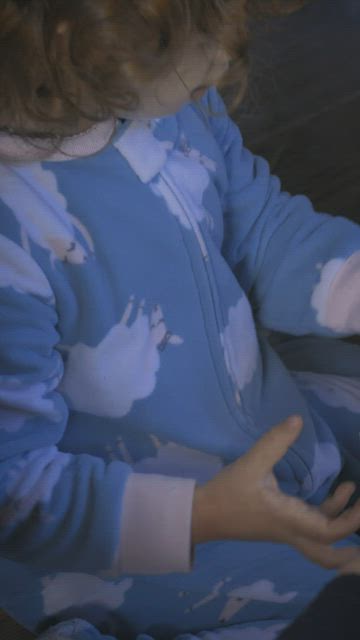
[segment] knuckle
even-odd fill
[[[338,567],[338,563],[333,559],[322,559],[322,562],[321,560],[320,565],[324,568],[330,570],[339,568]]]

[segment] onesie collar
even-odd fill
[[[178,136],[178,126],[176,117],[168,117],[146,121],[132,121],[126,129],[115,137],[112,143],[113,147],[118,150],[141,181],[145,184],[149,183],[159,174],[166,163],[169,155],[175,147]]]
[[[0,162],[11,164],[22,164],[36,162],[64,162],[89,157],[101,152],[110,145],[121,153],[132,169],[143,183],[148,183],[158,174],[166,163],[168,155],[175,147],[178,134],[178,124],[175,116],[149,120],[117,120],[112,119],[99,123],[82,133],[71,137],[65,138],[60,148],[55,152],[49,141],[42,139],[35,139],[33,145],[25,141],[20,137],[0,132]]]
[[[40,162],[44,161],[49,162],[70,161],[85,157],[91,156],[99,152],[107,146],[113,138],[114,132],[118,134],[119,130],[127,126],[128,121],[117,121],[112,118],[97,124],[81,134],[65,138],[59,149],[55,151],[49,140],[43,139],[35,139],[31,143],[23,140],[21,137],[0,132],[0,151],[1,163],[18,164],[33,162]]]

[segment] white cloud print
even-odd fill
[[[356,251],[348,260],[342,259],[333,259],[320,267],[320,281],[314,290],[311,300],[312,307],[316,310],[318,323],[334,331],[352,334],[360,333],[360,251]]]
[[[185,212],[184,208],[174,193],[174,184],[170,190],[166,181],[161,176],[157,182],[151,185],[152,191],[158,196],[163,198],[166,202],[169,210],[180,222],[186,229],[191,229],[192,225],[189,219],[189,210],[198,222],[210,216],[203,205],[204,195],[210,184],[210,178],[209,171],[215,172],[216,168],[215,163],[205,156],[202,156],[197,150],[188,148],[185,154],[175,150],[168,159],[167,165],[167,169],[176,185],[181,184],[182,198],[186,198],[188,205],[188,213]]]
[[[17,245],[12,241],[0,235],[0,254],[1,258],[0,283],[0,288],[12,287],[16,292],[38,296],[54,302],[54,296],[49,283],[43,272],[34,260]]]
[[[80,343],[72,347],[60,347],[64,351],[69,353],[65,367],[65,372],[59,388],[69,398],[73,409],[99,416],[122,417],[129,413],[135,401],[149,397],[156,387],[157,374],[161,365],[161,354],[169,346],[177,346],[183,344],[183,339],[168,330],[161,307],[157,304],[148,315],[144,312],[145,301],[135,305],[135,299],[131,298],[119,324],[115,325],[97,346],[93,347]]]
[[[203,483],[211,479],[223,468],[223,462],[219,457],[210,454],[173,443],[159,446],[156,456],[140,460],[133,465],[133,470],[138,473],[150,473],[194,478],[199,482]]]
[[[45,169],[37,162],[26,168],[18,168],[16,172],[5,166],[0,166],[0,189],[2,199],[11,210],[21,228],[22,247],[30,254],[30,240],[49,252],[52,264],[57,260],[64,261],[78,265],[83,264],[94,252],[94,246],[91,236],[80,220],[76,219],[68,209],[68,204],[66,199],[59,189],[55,173]],[[82,244],[77,238],[77,231],[82,237]]]
[[[134,472],[139,473],[148,473],[190,478],[194,478],[199,482],[203,483],[209,480],[223,468],[224,464],[220,457],[195,449],[172,442],[164,444],[153,434],[150,434],[150,439],[156,450],[153,455],[136,461],[134,460],[124,439],[121,435],[118,435],[115,442],[106,445],[106,449],[109,456],[110,460],[122,460],[132,466]]]
[[[252,584],[242,586],[234,589],[227,593],[227,601],[219,616],[219,620],[220,624],[228,623],[242,609],[248,606],[251,602],[255,601],[272,602],[280,604],[285,604],[292,600],[297,596],[297,592],[293,591],[281,594],[276,592],[274,583],[266,579],[262,579]],[[184,612],[189,613],[199,608],[207,605],[222,596],[224,587],[231,581],[231,577],[227,577],[215,584],[211,591],[204,597],[200,600],[196,602]]]
[[[29,418],[39,415],[45,415],[50,420],[59,421],[61,416],[54,403],[53,399],[45,397],[51,390],[43,383],[36,383],[31,385],[27,385],[17,378],[9,378],[5,376],[0,376],[0,401],[1,405],[0,412],[0,430],[4,430],[10,433],[15,433],[21,429]]]
[[[223,610],[220,615],[220,620],[222,623],[226,623],[242,609],[253,601],[259,601],[272,602],[282,604],[289,602],[297,596],[297,592],[292,591],[282,594],[276,593],[274,584],[268,580],[264,579],[252,584],[236,588],[228,593],[228,600]]]
[[[236,306],[230,308],[228,323],[224,331],[220,336],[224,350],[227,369],[230,376],[234,384],[238,391],[237,399],[240,403],[240,393],[249,382],[251,382],[256,370],[258,358],[258,342],[250,304],[244,295],[239,301]]]
[[[128,578],[116,583],[103,580],[95,576],[79,573],[60,573],[53,576],[46,577],[42,579],[43,588],[42,593],[44,610],[44,614],[49,616],[73,607],[79,607],[92,604],[101,605],[110,610],[114,610],[120,607],[124,603],[127,591],[133,586],[133,579]]]

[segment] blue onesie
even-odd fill
[[[264,432],[291,414],[301,414],[305,423],[301,436],[275,471],[283,490],[316,504],[324,499],[341,469],[347,451],[360,458],[360,348],[340,340],[360,331],[360,227],[344,218],[314,212],[308,198],[283,193],[278,178],[270,176],[268,164],[244,148],[242,138],[216,89],[211,87],[201,103],[219,114],[207,116],[191,103],[175,115],[154,120],[122,122],[111,138],[112,124],[106,121],[69,140],[46,160],[30,158],[40,152],[15,138],[0,135],[0,151],[10,159],[0,165],[0,416],[0,605],[28,629],[41,633],[60,624],[50,638],[119,638],[152,637],[160,640],[201,634],[202,639],[247,640],[273,640],[332,576],[284,545],[223,541],[198,546],[193,556],[190,543],[191,513],[195,482],[202,484],[249,449]]]

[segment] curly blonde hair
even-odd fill
[[[0,129],[27,138],[50,138],[59,143],[63,138],[79,132],[79,123],[84,120],[94,123],[116,117],[117,112],[137,110],[139,98],[132,84],[166,78],[177,65],[193,33],[203,34],[219,43],[231,58],[230,68],[219,84],[219,90],[234,86],[235,92],[229,111],[233,113],[243,99],[247,84],[248,20],[252,7],[261,12],[261,6],[270,6],[283,0],[1,0],[0,15]],[[66,35],[58,33],[61,24],[67,24]]]

